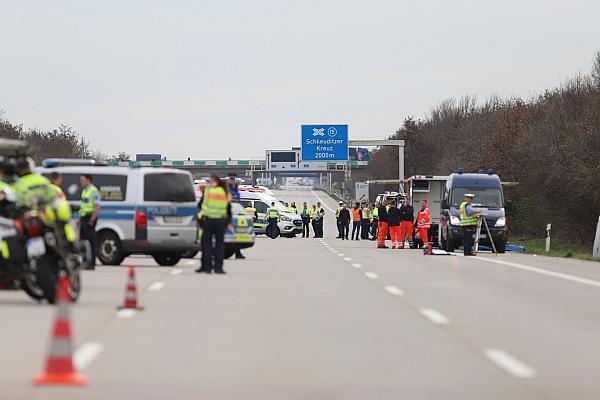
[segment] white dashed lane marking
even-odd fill
[[[400,296],[404,294],[404,292],[395,286],[389,285],[387,286],[385,286],[385,290],[389,293],[395,296]]]
[[[344,260],[348,262],[352,261],[353,260],[349,257],[344,257]]]
[[[177,275],[182,273],[184,271],[181,269],[177,268],[170,271],[171,276],[172,275]]]
[[[147,288],[151,291],[158,291],[162,290],[165,286],[165,282],[161,281],[158,281],[153,283]]]
[[[514,377],[530,379],[536,377],[536,372],[534,369],[523,363],[506,352],[498,349],[487,349],[483,352],[487,358],[497,366]]]
[[[420,310],[420,312],[424,317],[428,319],[432,322],[436,324],[448,324],[450,321],[450,319],[441,313],[433,309],[425,308],[424,308]]]
[[[136,314],[136,310],[134,309],[120,309],[122,310],[118,310],[117,315],[118,318],[127,319],[133,318]]]
[[[102,344],[95,342],[87,342],[89,343],[84,343],[77,349],[73,355],[73,362],[77,370],[82,370],[86,368],[101,352],[103,348]]]
[[[362,268],[362,265],[357,263],[355,263],[351,265],[353,266],[353,267],[358,269]]]
[[[372,272],[366,272],[364,273],[367,278],[372,279],[378,279],[379,277],[376,273]]]

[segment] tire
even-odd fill
[[[182,258],[191,259],[195,257],[199,252],[198,250],[191,250],[184,252],[181,256]]]
[[[182,258],[181,254],[171,253],[161,253],[159,254],[154,254],[153,257],[156,262],[161,266],[173,266],[177,264],[180,260]]]
[[[33,299],[39,301],[45,299],[44,293],[37,283],[37,280],[31,279],[23,279],[21,282],[21,287],[26,293],[28,295]]]
[[[101,232],[98,242],[97,257],[103,265],[120,265],[125,258],[125,254],[123,253],[121,241],[115,233],[110,231]]]
[[[39,287],[42,291],[44,295],[43,296],[50,304],[54,304],[56,299],[58,268],[56,260],[50,255],[46,254],[37,261],[36,280]]]
[[[496,243],[494,243],[496,247],[497,252],[501,254],[505,253],[506,251],[506,242],[507,241],[503,240]]]
[[[78,299],[80,295],[81,291],[81,281],[80,274],[78,270],[77,270],[72,273],[72,274],[70,278],[69,295],[70,298],[72,302],[76,302]]]
[[[226,248],[224,252],[224,259],[228,259],[232,257],[235,253],[235,250]]]
[[[445,251],[452,253],[453,253],[456,248],[455,244],[454,243],[450,238],[446,238],[445,242],[444,240],[445,246]]]

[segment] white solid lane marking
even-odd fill
[[[153,283],[147,288],[151,291],[158,291],[162,290],[165,286],[165,282],[161,281],[157,281]]]
[[[351,265],[353,266],[353,267],[358,269],[362,268],[362,265],[357,263],[355,263]]]
[[[376,273],[372,272],[366,272],[364,273],[367,278],[372,279],[378,279],[379,277]]]
[[[514,377],[519,378],[526,378],[530,379],[536,377],[536,371],[532,368],[518,360],[503,350],[493,349],[486,349],[484,352],[485,356],[497,366]]]
[[[133,318],[136,314],[136,310],[134,309],[120,309],[122,310],[118,310],[117,315],[118,318],[129,319],[129,318]]]
[[[176,268],[178,269],[174,269],[169,273],[172,275],[177,275],[182,273],[184,271],[181,269]]]
[[[329,210],[330,212],[335,213],[335,210],[334,210],[325,204],[325,202],[321,199],[319,195],[316,194],[314,190],[311,190],[312,194],[316,197],[317,197],[318,200],[322,205],[323,206]]]
[[[591,279],[583,278],[572,275],[551,271],[540,268],[533,267],[521,264],[500,260],[493,259],[484,257],[478,257],[476,258],[471,258],[478,260],[505,265],[515,268],[523,270],[557,278],[576,283],[578,283],[600,288],[600,282]]]
[[[419,310],[421,314],[432,322],[438,324],[447,324],[450,322],[449,318],[444,315],[441,313],[433,309],[424,308],[424,309]]]
[[[90,342],[88,343],[84,343],[77,349],[73,355],[73,362],[76,369],[80,371],[84,369],[100,354],[103,349],[102,344],[95,342]]]
[[[390,286],[385,286],[385,290],[389,293],[396,296],[400,296],[404,294],[404,292],[395,286],[389,285]]]
[[[349,257],[344,257],[344,260],[349,262],[353,260]]]

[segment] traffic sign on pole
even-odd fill
[[[349,153],[348,150],[348,125],[302,125],[302,136],[301,149],[302,161],[347,161]]]

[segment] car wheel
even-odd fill
[[[181,255],[180,254],[172,253],[159,253],[161,254],[157,254],[153,255],[154,260],[161,266],[173,266],[177,264],[180,260],[181,259]]]
[[[454,249],[457,247],[454,247],[454,243],[451,239],[447,237],[445,241],[446,244],[445,249],[448,253],[454,253]]]
[[[104,232],[100,234],[97,251],[98,257],[102,264],[107,265],[120,265],[123,260],[125,256],[123,252],[121,242],[117,235],[113,232]]]
[[[226,248],[224,252],[224,258],[227,259],[231,258],[235,253],[235,250]]]
[[[182,254],[182,258],[191,259],[195,257],[199,252],[198,250],[191,250],[187,251]]]
[[[506,242],[505,240],[501,240],[500,242],[494,243],[496,248],[497,252],[502,254],[506,252]]]

